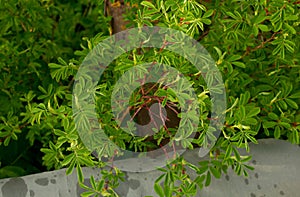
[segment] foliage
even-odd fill
[[[94,8],[99,5],[97,1],[92,2],[84,0],[75,3],[71,1],[56,1],[14,0],[12,1],[0,1],[1,18],[0,21],[0,54],[1,58],[0,67],[0,142],[0,152],[1,170],[0,177],[17,176],[35,172],[44,171],[41,160],[42,155],[39,150],[42,147],[48,147],[50,141],[56,140],[55,129],[63,128],[61,121],[65,117],[64,112],[68,102],[63,98],[71,95],[64,91],[72,86],[70,82],[64,81],[56,81],[49,75],[50,71],[48,64],[57,60],[57,57],[62,57],[58,60],[67,59],[71,59],[75,50],[80,48],[80,44],[82,36],[92,36],[101,31],[106,32],[105,26],[96,23],[96,21],[106,21],[102,15]],[[74,73],[76,72],[70,63],[70,69],[62,71],[64,77],[67,77],[65,73]],[[48,108],[53,105],[56,107],[60,105],[59,110]],[[14,171],[14,176],[9,172]],[[72,114],[69,113],[69,120]]]
[[[299,145],[300,117],[299,107],[300,103],[300,52],[298,43],[300,42],[299,1],[294,0],[288,1],[257,1],[221,0],[200,2],[195,0],[174,2],[170,0],[158,1],[127,1],[136,8],[128,11],[126,18],[130,21],[129,26],[157,26],[166,27],[182,31],[200,42],[209,52],[215,60],[218,68],[222,73],[227,95],[226,119],[221,135],[209,152],[210,160],[193,165],[180,157],[160,170],[164,173],[154,184],[154,189],[159,196],[195,196],[198,190],[210,184],[212,176],[218,178],[231,166],[237,174],[247,176],[247,170],[254,169],[244,163],[251,159],[251,155],[240,155],[239,148],[244,148],[250,152],[248,142],[257,143],[258,138],[272,137],[286,140]],[[109,18],[104,17],[103,2],[82,0],[78,2],[50,1],[1,1],[1,30],[0,97],[1,101],[0,116],[0,149],[7,152],[0,155],[1,166],[0,177],[22,175],[38,169],[22,169],[21,160],[30,157],[28,151],[41,148],[43,155],[43,164],[48,170],[66,167],[69,175],[76,167],[80,183],[84,181],[81,166],[96,166],[103,167],[107,165],[103,157],[113,157],[117,153],[113,149],[98,153],[98,159],[94,157],[82,142],[76,130],[72,110],[72,89],[75,76],[83,59],[97,44],[110,35]],[[205,145],[210,115],[210,91],[202,77],[185,58],[166,50],[144,48],[123,54],[106,69],[94,92],[96,96],[96,107],[100,124],[117,146],[139,152],[160,147],[166,138],[170,141],[176,141],[176,135],[165,128],[155,134],[152,139],[130,135],[122,131],[113,119],[113,115],[110,109],[110,96],[118,79],[132,66],[148,62],[157,62],[172,65],[193,82],[201,107],[200,125],[197,129],[195,139],[186,138],[185,147],[192,148]],[[81,196],[101,195],[106,196],[118,196],[114,191],[124,174],[117,168],[102,171],[102,179],[97,181],[91,176],[91,188],[81,184],[87,191]],[[178,99],[174,93],[159,87],[150,95],[164,105],[174,105],[180,108]],[[148,101],[138,89],[131,98],[132,109],[137,110],[140,105]],[[3,157],[15,149],[26,150],[16,157],[5,161]],[[193,180],[187,172],[187,168],[199,175]]]

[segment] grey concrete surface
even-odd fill
[[[300,163],[300,147],[281,140],[266,139],[260,140],[258,145],[251,144],[250,146],[253,159],[249,163],[255,167],[255,170],[250,172],[248,177],[237,176],[231,169],[227,175],[223,175],[221,179],[213,179],[211,185],[200,191],[197,196],[206,197],[274,197],[295,197],[300,196],[299,186],[300,184],[300,171],[298,167]],[[0,197],[73,197],[80,196],[80,193],[85,191],[78,186],[75,170],[72,175],[66,176],[64,169],[56,171],[48,172],[15,178],[0,179]],[[125,182],[121,182],[120,186],[116,192],[122,197],[142,197],[148,195],[156,196],[153,190],[153,185],[154,181],[161,173],[157,171],[135,173],[127,171]],[[199,158],[197,150],[184,152],[183,156],[192,163],[196,163],[204,158]],[[101,175],[99,169],[83,168],[84,175],[87,179],[84,181],[88,182],[90,175],[94,175],[98,179]]]

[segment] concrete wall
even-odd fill
[[[256,168],[251,172],[247,178],[238,176],[231,170],[220,179],[213,179],[211,185],[199,192],[198,196],[205,197],[265,197],[269,196],[276,197],[280,196],[295,197],[300,196],[299,188],[300,182],[300,171],[297,166],[300,166],[300,150],[299,146],[293,145],[287,142],[278,140],[269,139],[265,140],[260,140],[258,145],[250,144],[253,160],[248,162]],[[83,190],[78,186],[76,172],[69,176],[65,176],[65,169],[56,171],[46,172],[17,178],[3,179],[0,180],[0,197],[70,197],[79,196]],[[157,171],[135,173],[126,172],[126,181],[121,183],[116,192],[122,197],[140,197],[148,195],[156,196],[153,190],[153,185],[154,181],[161,173]],[[198,156],[196,149],[195,151],[188,151],[184,153],[184,157],[193,163],[196,163],[201,160]],[[90,174],[96,177],[100,177],[100,169],[83,168],[84,174],[87,179],[84,181],[88,182]]]

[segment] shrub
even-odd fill
[[[1,58],[0,67],[0,141],[0,163],[1,169],[0,178],[11,176],[17,176],[47,170],[42,165],[40,148],[48,146],[50,141],[54,141],[56,139],[54,131],[58,124],[59,119],[51,115],[48,110],[47,106],[58,105],[64,106],[67,102],[63,101],[63,97],[68,94],[63,90],[71,86],[67,80],[63,81],[56,81],[52,79],[48,63],[56,61],[59,56],[61,63],[63,59],[72,59],[74,50],[79,49],[82,36],[92,36],[101,31],[105,32],[105,23],[100,24],[95,21],[102,21],[101,16],[96,8],[98,5],[97,1],[92,2],[83,0],[76,3],[69,1],[46,1],[24,0],[16,1],[12,1],[1,1],[0,40],[0,54]],[[75,74],[75,69],[73,72],[71,63],[65,71],[70,70]]]
[[[300,118],[299,107],[300,103],[299,40],[299,2],[294,0],[290,1],[241,1],[219,0],[210,2],[184,1],[175,2],[168,1],[127,1],[132,8],[126,15],[129,27],[157,26],[169,28],[183,32],[203,45],[211,55],[222,75],[226,90],[227,100],[226,116],[224,125],[214,147],[210,147],[210,160],[199,162],[199,166],[191,164],[179,156],[162,170],[164,173],[153,186],[159,196],[170,196],[174,194],[181,196],[195,196],[198,189],[209,185],[212,176],[218,178],[231,166],[237,174],[247,176],[247,169],[254,169],[245,163],[251,159],[251,155],[240,155],[238,148],[245,148],[249,151],[248,142],[257,143],[258,138],[272,137],[286,140],[299,145]],[[83,1],[76,3],[22,1],[16,2],[5,3],[1,25],[2,56],[3,60],[0,66],[1,72],[2,108],[0,141],[6,146],[13,147],[11,139],[18,140],[18,136],[25,138],[29,141],[22,147],[38,145],[43,153],[43,164],[49,169],[58,169],[66,166],[68,175],[76,167],[80,183],[84,181],[81,166],[105,166],[109,164],[105,157],[112,159],[119,154],[113,145],[96,150],[97,159],[85,145],[77,132],[72,113],[72,86],[79,83],[75,76],[81,64],[90,51],[110,35],[109,17],[104,17],[103,3]],[[140,152],[156,149],[169,142],[174,144],[177,137],[181,137],[183,147],[192,148],[207,146],[210,138],[214,138],[213,131],[209,126],[211,115],[211,95],[213,91],[207,83],[208,77],[194,68],[187,59],[167,50],[161,49],[140,48],[129,51],[121,55],[106,68],[98,84],[91,92],[96,95],[95,100],[99,123],[114,144],[124,149]],[[201,123],[194,132],[194,138],[175,135],[178,124],[170,125],[150,137],[138,136],[124,132],[117,123],[111,110],[111,95],[119,78],[135,65],[141,64],[146,62],[154,62],[171,65],[191,81],[199,102],[200,117],[195,117]],[[145,115],[136,113],[140,109],[148,110],[151,103],[143,90],[149,90],[151,98],[162,104],[169,112],[172,107],[179,116],[173,119],[183,118],[179,98],[173,91],[165,88],[157,83],[150,83],[136,89],[130,98],[131,115],[137,114],[135,121],[148,122],[140,118]],[[96,194],[115,196],[114,190],[124,174],[114,166],[110,171],[104,170],[102,180],[96,181],[91,177],[92,188],[82,185],[88,191],[83,195],[88,196]],[[185,173],[188,168],[196,172],[199,176],[194,180]],[[74,118],[85,118],[78,112]],[[87,124],[81,124],[82,128],[89,130]],[[3,164],[15,166],[14,161]],[[159,184],[162,180],[166,183],[164,188]],[[80,38],[85,35],[79,49]],[[175,186],[175,180],[179,180],[180,184]]]

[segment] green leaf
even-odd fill
[[[172,186],[168,186],[170,187],[164,187],[164,191],[165,195],[163,196],[168,197],[172,197],[172,191],[171,190]]]
[[[164,197],[164,193],[162,187],[157,183],[154,184],[154,188],[155,192],[160,196],[158,197]]]
[[[230,157],[232,153],[232,145],[228,145],[226,151],[224,158],[225,158],[225,159]]]
[[[245,118],[246,117],[246,113],[245,108],[242,104],[240,107],[239,105],[239,114],[242,115],[238,118],[241,120]]]
[[[197,177],[194,181],[199,187],[201,190],[203,187],[203,182],[205,179],[205,175],[201,175],[203,176],[197,176]]]
[[[249,91],[246,91],[246,92],[240,95],[239,105],[246,105],[248,102],[250,98],[250,94]]]
[[[246,117],[243,122],[247,123],[249,125],[257,125],[258,122],[257,121],[255,118],[247,117]]]
[[[277,104],[278,103],[280,107],[281,108],[285,110],[287,110],[288,107],[286,102],[282,100],[278,100]]]
[[[65,158],[62,162],[62,164],[61,162],[62,166],[66,166],[67,165],[75,158],[75,154],[73,153],[72,153],[67,156]]]
[[[237,161],[240,161],[241,159],[241,157],[237,149],[235,148],[233,148],[233,152],[235,156]]]
[[[211,24],[211,20],[210,19],[206,19],[202,18],[201,21],[203,23],[207,25],[210,25]],[[202,26],[204,25],[200,24],[198,25],[203,28],[201,28],[202,32],[204,29]]]
[[[258,27],[261,31],[266,32],[270,31],[269,30],[268,26],[266,25],[259,24]]]
[[[299,131],[298,133],[297,129],[292,129],[292,141],[291,139],[292,143],[297,144],[299,144]]]
[[[91,175],[90,179],[90,183],[93,189],[94,187],[94,189],[98,188],[98,190],[101,190],[104,185],[105,181],[102,179],[99,183],[99,187],[96,186],[96,183],[93,175],[92,177]]]
[[[252,160],[252,156],[251,155],[249,156],[244,157],[241,161],[244,162],[248,162],[248,161]]]
[[[0,178],[17,177],[26,175],[26,171],[22,168],[18,166],[5,166],[1,168],[0,169]]]
[[[5,137],[10,135],[10,131],[3,131],[5,132],[1,131],[0,133],[0,137],[4,138]]]
[[[275,139],[279,139],[281,135],[280,127],[278,126],[276,126],[275,129],[274,133],[274,137]]]
[[[246,65],[244,63],[240,62],[232,62],[233,65],[243,68],[246,68]]]
[[[241,57],[240,55],[232,55],[228,57],[227,61],[231,62],[236,61],[242,58]]]
[[[297,103],[291,99],[287,98],[286,97],[285,101],[289,106],[295,109],[298,109],[299,108]]]
[[[142,5],[146,7],[153,8],[151,9],[156,9],[156,8],[151,2],[147,1],[142,1],[141,4]]]
[[[11,137],[9,136],[5,138],[4,142],[4,146],[8,146],[11,139]]]
[[[245,134],[246,136],[252,143],[257,144],[258,144],[257,140],[252,136],[247,133]]]
[[[252,28],[253,33],[256,38],[258,35],[258,28],[255,24]]]
[[[295,28],[291,26],[287,23],[284,23],[284,28],[285,28],[292,34],[296,34],[297,33],[295,29],[293,29]]]
[[[72,161],[69,167],[67,168],[66,173],[68,175],[72,174],[73,171],[76,163],[75,160],[72,160]]]
[[[67,62],[65,61],[60,57],[58,57],[58,62],[65,66],[68,66]]]
[[[205,185],[206,187],[210,185],[211,181],[211,175],[210,171],[208,171],[206,177]]]
[[[95,177],[91,176],[90,182],[93,187],[93,188],[97,189],[99,191],[104,187],[105,181],[106,180],[100,180],[100,182],[99,182],[97,187],[94,187],[96,185],[95,182],[94,178]]]
[[[257,17],[255,20],[255,24],[259,24],[264,21],[267,17],[265,16],[265,12],[261,12]]]
[[[279,10],[275,12],[271,17],[270,21],[273,23],[275,23],[281,19],[281,10]]]
[[[213,166],[210,166],[210,171],[214,176],[215,177],[219,179],[221,176],[221,174],[218,169]]]
[[[205,173],[208,169],[209,168],[208,165],[203,166],[199,167],[199,169],[197,173],[200,174],[201,174]]]
[[[47,94],[49,93],[43,88],[43,87],[39,85],[38,88],[42,93]]]
[[[226,12],[226,16],[227,15],[233,18],[234,19],[239,20],[239,18],[231,12]]]
[[[288,123],[284,122],[280,121],[282,122],[279,122],[279,125],[285,127],[286,129],[290,129],[291,127],[292,126]]]
[[[277,125],[277,122],[269,121],[265,122],[263,122],[263,128],[272,128]]]
[[[236,171],[237,175],[241,175],[242,167],[240,163],[237,163],[235,169],[235,173]]]
[[[294,52],[295,43],[288,40],[285,40],[284,44],[285,48],[291,53],[295,53]]]
[[[214,10],[210,10],[206,11],[202,17],[203,18],[207,18],[211,16],[214,12]]]
[[[252,109],[248,112],[247,117],[252,117],[258,115],[260,112],[260,108],[258,107],[254,107],[256,108],[250,108]]]
[[[289,96],[289,98],[293,98],[291,99],[296,98],[300,98],[300,92],[296,92],[298,93],[295,93]]]
[[[84,180],[84,178],[82,170],[80,165],[77,165],[76,170],[77,170],[77,174],[79,182],[83,182]]]
[[[279,119],[278,115],[272,112],[271,111],[268,115],[269,118],[273,120],[278,120]]]
[[[280,20],[280,22],[277,22],[274,27],[274,32],[278,32],[280,29],[281,31],[282,25],[283,24]]]
[[[89,197],[95,194],[95,192],[93,191],[87,191],[85,192],[84,192],[80,194],[81,196],[82,197]]]

